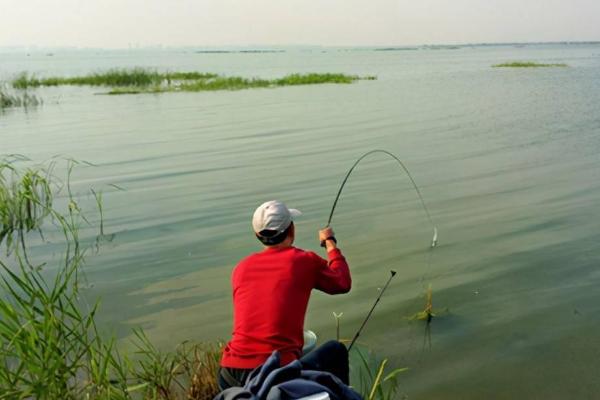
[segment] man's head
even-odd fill
[[[254,231],[258,239],[266,246],[274,246],[282,243],[287,239],[291,239],[290,245],[294,238],[294,230],[293,219],[301,215],[300,211],[294,209],[290,209],[283,203],[276,200],[272,200],[264,203],[257,208],[254,213],[252,223]]]

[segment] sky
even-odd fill
[[[132,46],[196,46],[200,47],[302,45],[349,46],[519,42],[576,41],[600,41],[600,0],[234,0],[0,0],[0,47],[21,46],[60,47],[125,48]]]

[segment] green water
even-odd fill
[[[75,51],[0,53],[0,80],[24,70],[49,75],[73,75],[115,67],[148,66],[166,70],[194,70],[246,76],[276,77],[295,72],[337,72],[378,76],[378,80],[344,84],[225,92],[119,96],[94,96],[100,89],[66,87],[37,90],[46,103],[36,110],[8,110],[0,115],[0,153],[22,153],[39,162],[61,153],[98,165],[78,168],[72,180],[77,192],[92,186],[104,190],[106,232],[117,236],[87,261],[88,298],[103,297],[101,317],[106,329],[126,339],[132,326],[143,325],[153,340],[167,349],[186,339],[205,340],[229,337],[231,326],[229,276],[238,259],[260,247],[252,235],[250,217],[256,205],[275,197],[305,212],[298,224],[297,246],[319,251],[315,233],[325,222],[340,181],[355,159],[370,149],[381,148],[397,154],[406,163],[418,183],[439,230],[439,246],[430,253],[431,229],[410,183],[393,162],[379,155],[365,160],[350,179],[332,223],[354,276],[351,294],[333,297],[314,292],[305,324],[325,339],[336,334],[332,312],[343,312],[342,336],[351,337],[392,269],[399,271],[360,340],[390,360],[391,365],[411,368],[402,377],[402,391],[410,398],[594,398],[600,395],[600,288],[600,251],[600,45],[534,45],[522,47],[465,47],[454,50],[374,51],[367,49],[289,49],[281,53],[247,54],[200,54],[189,50]],[[432,284],[434,309],[449,309],[432,322],[428,336],[425,325],[405,318],[424,308],[424,292]],[[570,68],[498,69],[490,65],[516,60],[569,64]],[[48,256],[54,250],[39,246],[38,257]]]

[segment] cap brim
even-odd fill
[[[299,210],[295,209],[288,209],[289,213],[292,218],[293,219],[302,215],[302,214]]]

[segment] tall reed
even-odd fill
[[[70,175],[77,162],[69,161],[67,179],[62,187],[54,183],[52,166],[17,168],[20,158],[12,157],[0,161],[0,244],[5,255],[0,260],[0,399],[197,399],[208,400],[216,394],[216,374],[220,352],[220,345],[182,344],[175,352],[163,353],[154,347],[141,330],[136,330],[138,352],[130,356],[117,350],[114,338],[101,335],[95,321],[99,301],[88,307],[82,299],[80,280],[86,252],[79,235],[80,226],[89,221],[70,189]],[[43,239],[46,228],[51,231],[58,228],[64,244],[63,254],[56,268],[46,264],[34,264],[28,257],[28,242],[36,232]],[[56,194],[65,194],[67,203],[59,209],[53,204]],[[101,204],[102,197],[94,191],[97,206]]]

